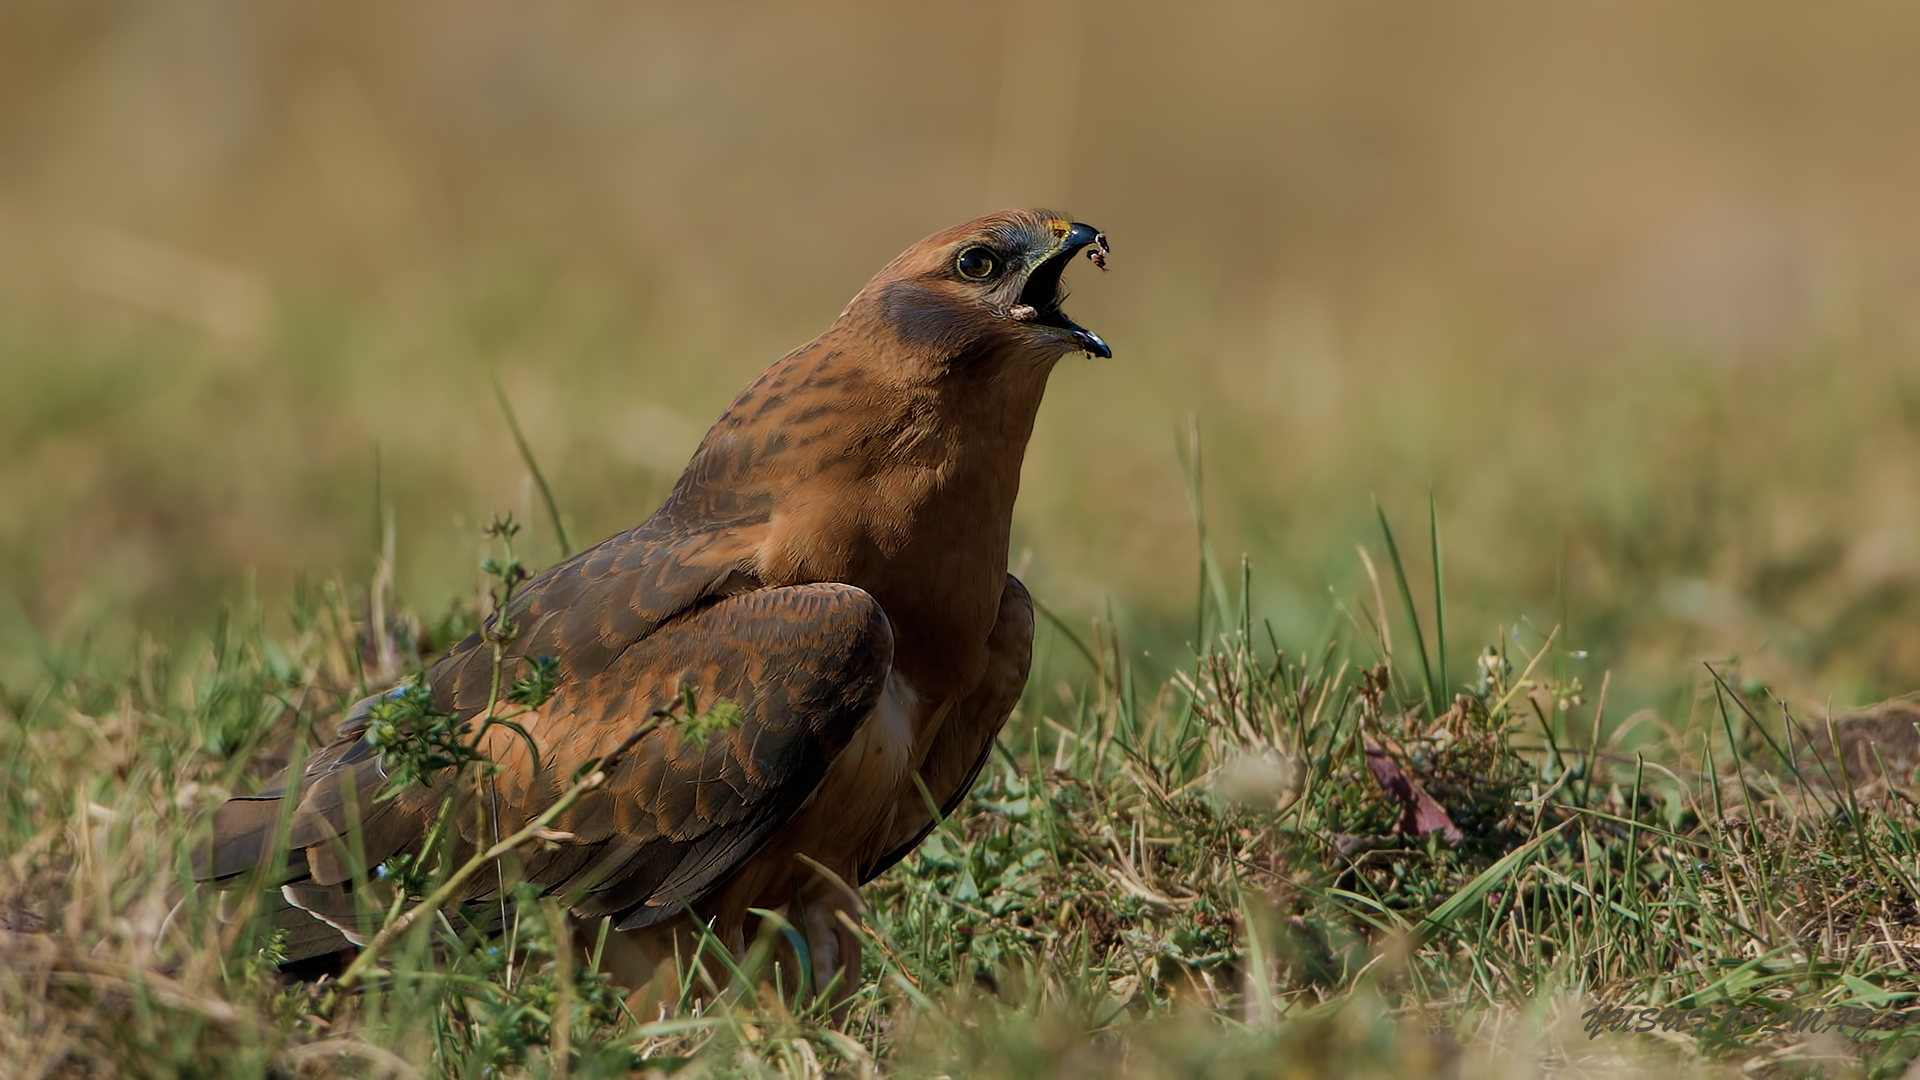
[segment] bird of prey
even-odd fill
[[[780,912],[804,939],[815,988],[859,977],[858,887],[906,856],[969,791],[1028,677],[1034,614],[1026,588],[1007,571],[1010,521],[1025,449],[1052,367],[1074,351],[1110,358],[1108,344],[1064,314],[1062,273],[1082,250],[1104,269],[1108,242],[1098,230],[1045,210],[1006,210],[927,236],[880,270],[821,336],[776,361],[734,400],[707,434],[663,504],[647,520],[536,575],[511,595],[505,641],[494,621],[444,654],[420,677],[436,712],[475,720],[536,661],[551,670],[551,695],[481,735],[476,749],[498,767],[458,792],[462,809],[447,817],[468,855],[527,825],[555,804],[580,766],[621,748],[604,781],[550,823],[557,841],[519,851],[511,868],[474,876],[460,900],[477,906],[522,881],[564,899],[578,920],[613,920],[605,961],[616,979],[637,986],[686,949],[695,917],[735,951],[743,950],[758,908]],[[392,787],[368,724],[399,689],[360,702],[300,771],[217,807],[195,870],[202,880],[230,881],[258,868],[280,885],[290,961],[364,942],[368,928],[352,893],[387,861],[421,849],[448,785]],[[705,711],[700,726],[675,707],[685,701]]]

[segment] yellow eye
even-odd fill
[[[998,260],[994,253],[988,248],[976,246],[967,249],[960,253],[956,260],[956,268],[960,275],[970,280],[985,280],[994,276],[998,269]]]

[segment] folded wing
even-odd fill
[[[615,916],[623,930],[652,924],[681,911],[748,858],[812,796],[830,764],[878,702],[891,664],[894,636],[882,611],[864,590],[841,584],[812,584],[713,596],[710,591],[678,614],[657,621],[641,602],[608,611],[605,597],[572,595],[549,616],[537,596],[522,608],[527,648],[516,637],[514,654],[558,658],[558,687],[549,699],[516,719],[534,742],[496,726],[481,745],[500,770],[458,794],[484,808],[477,821],[470,801],[450,818],[461,826],[460,857],[517,830],[554,805],[581,765],[607,754],[652,719],[659,723],[616,761],[604,786],[586,794],[552,825],[573,839],[524,854],[511,876],[478,874],[465,902],[483,902],[517,879],[561,895],[582,917]],[[361,939],[365,929],[341,917],[354,908],[348,890],[382,862],[420,847],[447,789],[412,787],[386,800],[376,798],[387,783],[378,753],[363,739],[369,703],[361,703],[333,743],[316,753],[295,785],[280,777],[259,794],[231,800],[215,813],[212,844],[198,867],[202,878],[225,879],[265,864],[288,900]],[[457,649],[429,673],[435,698],[469,714],[475,661],[485,658],[485,683],[492,683],[491,649]],[[292,854],[275,865],[273,837],[288,827]],[[638,632],[622,644],[610,638],[615,626]],[[695,717],[680,706],[691,692]],[[627,588],[625,574],[606,579]]]

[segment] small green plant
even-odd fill
[[[431,690],[421,678],[414,678],[370,705],[366,739],[382,753],[382,763],[389,780],[380,797],[389,798],[414,786],[432,787],[436,776],[450,769],[456,771],[483,758],[474,745],[473,724],[457,714],[439,710],[433,703]]]
[[[744,715],[739,705],[725,698],[718,698],[704,711],[699,708],[693,688],[689,685],[683,687],[680,714],[674,725],[685,738],[704,746],[710,737],[736,727],[744,720]]]
[[[552,696],[559,679],[558,662],[556,657],[542,655],[527,660],[527,670],[516,678],[508,694],[508,700],[529,709],[538,708]]]

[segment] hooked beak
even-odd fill
[[[1076,254],[1091,247],[1095,263],[1103,268],[1109,247],[1106,237],[1094,227],[1078,222],[1058,222],[1055,231],[1059,239],[1057,246],[1031,267],[1020,295],[1020,304],[1032,310],[1031,322],[1057,330],[1076,347],[1093,356],[1111,358],[1112,350],[1098,335],[1076,323],[1061,310],[1060,305],[1066,296],[1061,277]]]

